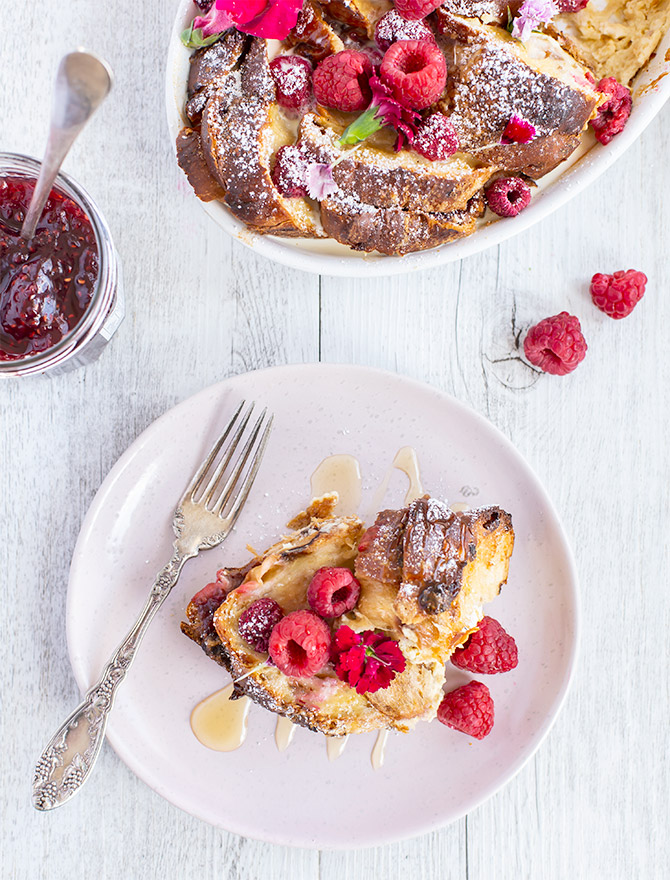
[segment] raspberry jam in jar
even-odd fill
[[[59,175],[40,219],[33,239],[27,243],[19,234],[39,172],[39,164],[30,158],[0,153],[0,375],[19,375],[38,372],[59,372],[89,363],[96,358],[122,320],[123,308],[119,282],[120,267],[106,224],[93,203],[83,190],[65,175]]]

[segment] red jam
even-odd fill
[[[13,361],[47,350],[58,342],[78,324],[90,302],[97,281],[99,269],[97,244],[92,226],[85,212],[72,200],[56,189],[52,190],[32,241],[26,242],[19,234],[36,181],[20,177],[0,177],[0,361]]]

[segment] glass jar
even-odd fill
[[[89,364],[97,359],[121,323],[125,313],[120,260],[114,246],[109,229],[101,213],[86,191],[67,175],[60,172],[53,187],[71,199],[86,213],[94,232],[98,250],[99,271],[90,301],[78,323],[61,339],[48,349],[10,361],[0,361],[0,376],[18,376],[49,372],[53,374],[65,372]],[[29,156],[0,152],[0,177],[18,177],[36,180],[40,170],[40,163]]]

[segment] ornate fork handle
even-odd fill
[[[33,785],[33,803],[38,810],[48,810],[61,805],[71,798],[87,778],[94,766],[103,743],[107,721],[117,690],[131,665],[138,647],[150,623],[177,581],[185,562],[194,554],[176,550],[171,559],[157,576],[146,604],[136,622],[105,667],[98,681],[89,690],[82,701],[53,736],[37,763]]]

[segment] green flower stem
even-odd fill
[[[339,146],[354,145],[364,140],[385,126],[383,120],[377,117],[378,106],[371,106],[353,122],[346,128],[338,142]]]

